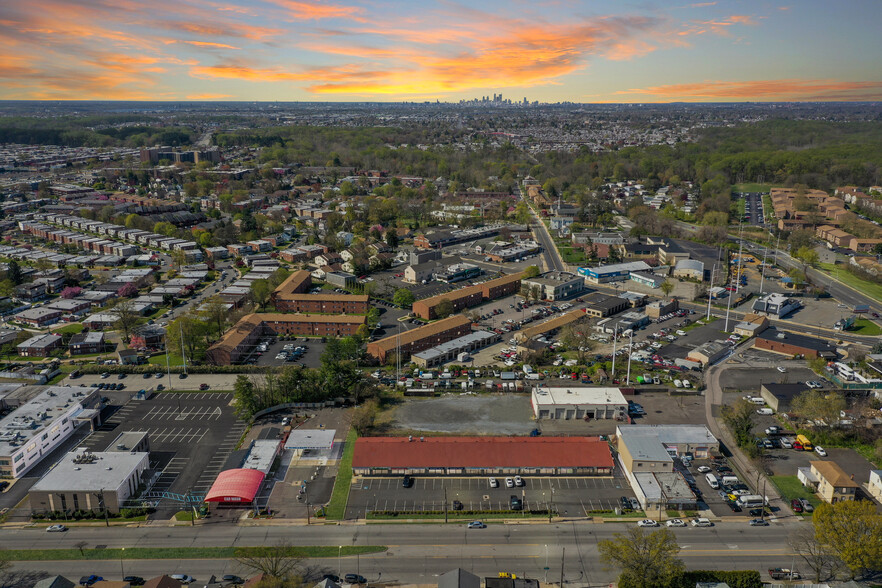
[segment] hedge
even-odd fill
[[[447,515],[466,516],[477,516],[495,514],[519,515],[523,514],[548,516],[548,510],[544,509],[538,510],[517,511],[509,510],[455,510],[451,509],[447,511]],[[413,515],[433,515],[444,516],[445,510],[406,511],[408,512],[396,511],[388,511],[378,510],[369,512],[374,516],[405,517]]]
[[[698,582],[712,582],[725,583],[732,588],[762,588],[763,584],[761,577],[760,572],[755,570],[735,571],[695,570],[685,572],[676,580],[672,583],[670,588],[694,588]]]

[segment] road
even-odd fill
[[[546,261],[547,271],[568,271],[567,264],[563,261],[557,248],[547,228],[529,201],[527,199],[518,185],[519,196],[527,205],[534,219],[533,227],[534,227],[533,233],[537,240],[543,249],[543,256]]]
[[[222,524],[192,527],[115,529],[110,535],[101,527],[74,529],[64,533],[51,534],[32,529],[4,531],[0,547],[67,548],[82,540],[92,549],[97,543],[108,547],[165,546],[272,545],[284,540],[293,545],[388,545],[388,552],[357,557],[331,558],[303,562],[316,580],[324,573],[361,573],[371,582],[434,583],[439,575],[458,566],[482,576],[494,576],[502,570],[533,578],[544,579],[547,560],[549,581],[560,581],[562,557],[564,581],[577,586],[599,586],[614,581],[615,573],[603,569],[598,557],[597,543],[627,529],[633,524],[595,524],[588,522],[565,522],[556,524],[492,525],[485,529],[466,530],[465,525],[392,525],[291,527],[287,526],[233,526]],[[789,521],[755,529],[740,521],[705,529],[687,528],[674,530],[682,549],[680,555],[689,569],[761,569],[790,565],[792,556],[786,540],[803,523]],[[204,582],[212,574],[244,572],[230,560],[111,560],[83,562],[19,562],[13,569],[62,573],[70,577],[94,573],[116,580],[123,572],[147,577],[162,573],[187,573]]]

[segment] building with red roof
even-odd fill
[[[219,474],[206,496],[205,502],[215,502],[225,504],[234,504],[239,505],[252,503],[258,492],[264,480],[265,474],[259,470],[244,468],[224,470]]]
[[[357,475],[504,475],[508,474],[537,475],[575,474],[584,475],[608,475],[613,471],[614,463],[608,443],[597,437],[364,437],[356,440],[353,461],[353,472]]]

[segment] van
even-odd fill
[[[677,388],[681,388],[682,387],[682,383],[681,380],[677,379],[676,378],[673,382],[675,387]]]
[[[767,415],[765,416],[773,415],[774,413],[773,409],[769,408],[765,407],[767,408],[763,408],[756,410],[757,414],[762,415]]]
[[[723,475],[721,481],[723,485],[730,485],[737,484],[739,481],[737,477],[736,476],[728,475]]]
[[[750,403],[757,405],[763,405],[767,402],[761,397],[751,397],[749,400]]]
[[[719,484],[718,480],[714,474],[709,473],[705,476],[707,482],[712,489],[719,489]]]
[[[536,372],[531,372],[526,374],[526,379],[531,380],[539,380],[540,378],[540,374]]]

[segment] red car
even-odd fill
[[[791,502],[791,506],[792,510],[796,513],[802,513],[803,511],[803,506],[800,500],[796,499],[792,499]]]
[[[578,374],[574,372],[571,375],[571,379],[575,380],[578,379]]]

